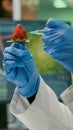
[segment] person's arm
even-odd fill
[[[72,123],[73,118],[72,114],[69,110],[65,105],[59,103],[57,98],[55,94],[51,89],[50,87],[46,85],[44,81],[40,77],[36,67],[34,59],[32,55],[24,45],[18,42],[14,42],[10,47],[6,48],[5,49],[3,55],[4,55],[3,62],[4,73],[6,78],[13,83],[14,83],[17,85],[17,89],[15,90],[13,98],[11,104],[11,112],[22,122],[31,130],[49,130],[47,129],[53,130],[54,128],[57,130],[68,130],[73,129],[73,121]],[[32,101],[31,105],[30,102],[26,99],[32,97],[35,93],[36,95],[34,101]]]
[[[73,73],[73,59],[72,61],[73,57],[73,28],[69,25],[63,21],[62,20],[52,19],[54,18],[48,20],[44,29],[44,33],[42,39],[44,43],[43,46],[44,51],[45,51],[60,64],[71,73]],[[70,86],[72,87],[70,87],[61,94],[61,97],[64,103],[68,106],[69,106],[70,109],[73,113],[73,85]]]
[[[13,98],[11,102],[10,109],[12,114],[17,118],[31,130],[50,130],[48,129],[52,130],[56,129],[57,130],[72,130],[73,128],[73,116],[69,109],[68,108],[68,107],[61,103],[60,104],[55,94],[51,88],[45,84],[45,83],[41,77],[40,79],[40,86],[38,91],[34,100],[30,105],[28,101],[28,100],[22,96],[18,93],[18,90],[15,90],[15,92]]]

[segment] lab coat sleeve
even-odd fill
[[[65,90],[61,95],[61,97],[64,103],[68,106],[72,113],[73,113],[73,84]]]
[[[48,86],[46,84],[40,76],[41,79],[39,89],[35,99],[31,105],[29,103],[26,98],[23,97],[19,95],[18,91],[16,90],[18,89],[15,90],[10,106],[11,113],[14,115],[24,124],[31,130],[55,130],[53,129],[58,130],[73,130],[73,116],[69,109],[68,108],[68,107],[63,104],[59,103],[55,94],[52,89]]]

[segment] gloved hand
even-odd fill
[[[35,63],[34,59],[30,52],[29,52],[25,46],[20,43],[16,42],[17,43],[14,43],[9,47],[6,48],[3,53],[4,57],[3,61],[4,73],[6,78],[13,83],[14,83],[18,86],[18,90],[21,95],[25,97],[30,97],[34,95],[37,91],[39,87],[40,80],[39,76]]]
[[[65,68],[72,73],[73,73],[73,28],[69,25],[62,21],[58,20],[51,18],[53,19],[49,19],[47,23],[45,28],[44,29],[44,33],[42,37],[42,39],[44,43],[43,47],[45,51],[49,54],[60,64]]]

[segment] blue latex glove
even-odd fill
[[[70,72],[73,73],[73,28],[69,25],[62,21],[54,19],[49,19],[47,23],[46,22],[46,27],[44,29],[44,36],[43,34],[42,39],[44,43],[43,47],[45,51],[49,54],[60,64]]]
[[[25,46],[20,43],[16,42],[17,43],[13,43],[10,47],[7,47],[4,51],[3,56],[4,54],[3,64],[5,77],[10,81],[13,83],[14,83],[18,86],[18,90],[21,95],[25,97],[30,97],[32,96],[37,92],[39,85],[40,80],[38,72],[36,68],[35,62],[33,57],[30,52],[29,52]]]

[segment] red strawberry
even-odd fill
[[[12,35],[12,39],[15,40],[19,39],[22,40],[26,40],[27,38],[27,33],[25,29],[23,28],[21,24],[18,24],[14,30]]]

